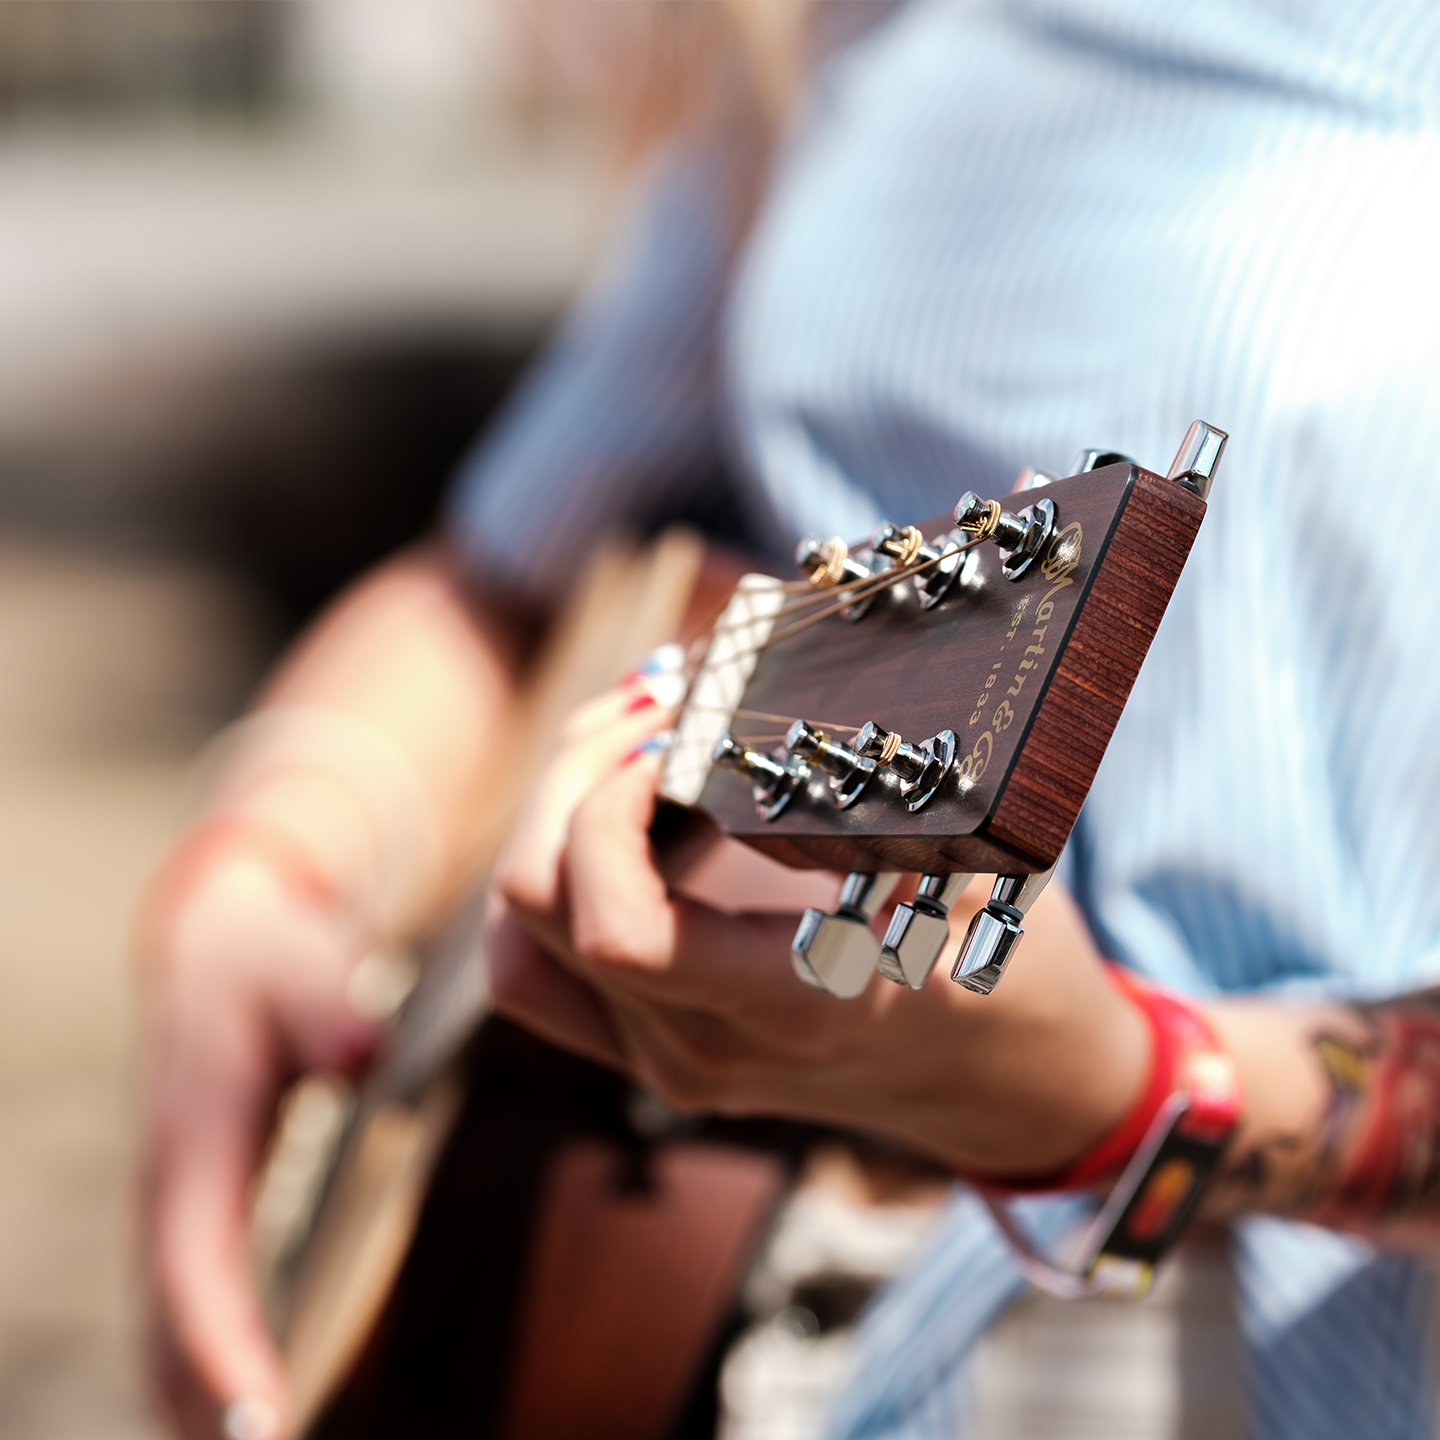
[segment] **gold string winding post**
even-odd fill
[[[928,569],[946,557],[970,549],[975,541],[951,551],[943,552],[931,559],[902,568],[893,569],[851,584],[856,588],[848,586],[838,587],[831,593],[836,594],[843,590],[847,592],[838,602],[791,625],[772,631],[760,648],[764,649],[832,615],[837,614],[862,600],[907,578]]]
[[[895,559],[898,568],[904,569],[913,563],[924,541],[923,535],[918,527],[911,525],[903,528],[898,535],[884,542],[879,548],[886,554]]]
[[[986,518],[977,524],[969,524],[959,526],[975,536],[974,544],[989,540],[996,532],[1003,511],[1000,500],[991,499],[986,502],[987,508]]]
[[[840,536],[832,536],[821,544],[814,557],[817,562],[811,569],[807,578],[810,585],[818,589],[827,589],[839,585],[845,578],[845,563],[849,555],[848,545]]]

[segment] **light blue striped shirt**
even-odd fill
[[[1070,881],[1105,949],[1160,981],[1193,992],[1382,995],[1440,980],[1440,672],[1428,647],[1440,634],[1429,552],[1440,440],[1440,7],[1403,0],[1188,0],[1034,0],[1030,3],[913,3],[822,66],[743,252],[730,263],[723,210],[702,155],[672,155],[655,167],[626,245],[498,430],[472,460],[452,510],[452,534],[475,565],[543,593],[604,523],[651,524],[705,499],[707,457],[725,451],[732,499],[777,554],[802,533],[866,533],[882,515],[902,523],[948,509],[966,487],[997,493],[1025,461],[1060,470],[1080,443],[1116,447],[1163,471],[1188,421],[1201,414],[1233,435],[1198,543],[1107,755],[1068,853]],[[1424,1345],[1428,1282],[1416,1264],[1301,1227],[1258,1219],[1240,1227],[1240,1290],[1256,1432],[1272,1440],[1428,1435]],[[951,1436],[961,1429],[968,1344],[1020,1284],[992,1230],[962,1195],[925,1264],[881,1299],[862,1331],[868,1359],[834,1419],[834,1436]]]

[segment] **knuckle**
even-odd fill
[[[552,899],[549,887],[533,868],[506,864],[498,874],[496,882],[501,895],[511,907],[528,914],[539,914],[549,910]]]
[[[574,938],[577,951],[583,961],[599,969],[659,968],[666,959],[663,937],[656,933],[654,927],[628,922],[619,918],[606,919],[593,918],[576,926]]]

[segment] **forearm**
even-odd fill
[[[513,721],[521,634],[507,619],[468,598],[442,551],[403,556],[370,575],[339,600],[287,658],[218,763],[210,810],[286,834],[340,889],[374,890],[370,877],[384,877],[383,928],[402,931],[413,925],[463,872],[488,819],[483,782],[487,766]]]
[[[1374,1005],[1295,1007],[1258,1003],[1216,1005],[1209,1011],[1239,1061],[1246,1088],[1246,1113],[1209,1200],[1210,1212],[1218,1217],[1259,1210],[1368,1235],[1386,1243],[1429,1246],[1440,1239],[1440,1190],[1434,1160],[1440,1144],[1440,991]]]

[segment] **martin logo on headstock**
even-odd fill
[[[917,989],[925,983],[948,938],[948,910],[975,871],[998,874],[991,901],[974,919],[951,976],[981,994],[992,990],[1023,932],[1023,916],[1046,882],[1073,826],[1198,530],[1227,435],[1197,420],[1164,479],[1114,452],[1084,451],[1066,480],[1027,469],[1017,485],[1025,504],[965,493],[952,515],[914,526],[882,525],[866,546],[807,539],[796,552],[802,581],[746,576],[717,624],[689,692],[660,786],[663,799],[705,810],[723,831],[792,866],[850,871],[836,912],[807,911],[791,954],[801,978],[836,995],[860,994],[875,971]],[[918,894],[897,910],[882,944],[869,927],[902,870],[922,873]]]

